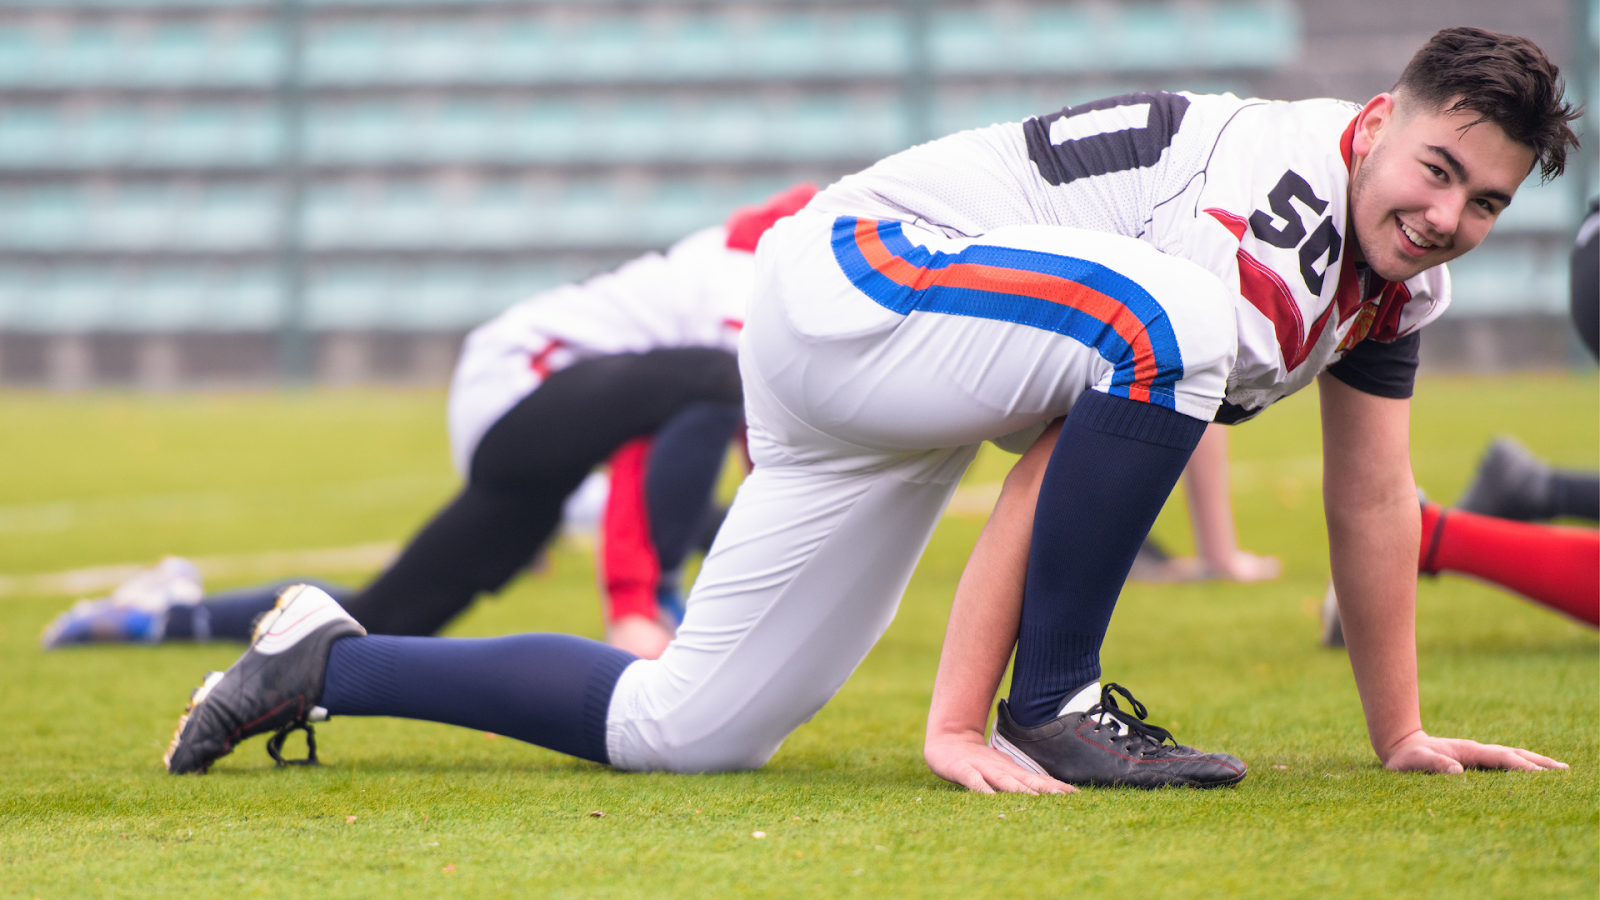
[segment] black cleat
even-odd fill
[[[268,744],[269,754],[281,765],[287,764],[280,754],[284,738],[293,730],[307,731],[309,757],[299,763],[316,763],[314,740],[308,723],[327,717],[319,706],[326,666],[332,643],[339,638],[366,634],[365,630],[328,595],[315,587],[295,585],[282,592],[275,606],[257,625],[249,649],[225,672],[212,672],[193,693],[163,760],[171,774],[205,773],[215,760],[231,752],[242,741],[259,733],[276,732]]]
[[[1147,709],[1122,686],[1109,682],[1102,688],[1099,702],[1083,712],[1068,711],[1052,721],[1028,728],[1013,722],[1006,701],[1001,701],[989,745],[1008,754],[1026,769],[1078,786],[1158,788],[1168,786],[1207,788],[1235,785],[1247,776],[1247,764],[1228,754],[1202,753],[1188,746],[1178,745],[1167,730],[1146,723]],[[1120,710],[1115,697],[1118,692],[1133,706],[1132,712]]]
[[[1494,441],[1484,454],[1471,483],[1456,504],[1457,509],[1501,518],[1525,521],[1550,519],[1554,512],[1554,485],[1552,468],[1514,440],[1504,437]]]

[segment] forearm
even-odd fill
[[[1418,694],[1415,637],[1416,552],[1420,529],[1415,487],[1396,489],[1391,502],[1361,510],[1341,510],[1330,504],[1327,512],[1332,571],[1349,658],[1362,701],[1372,747],[1385,762],[1401,739],[1421,729]]]
[[[1375,752],[1386,763],[1400,742],[1421,730],[1417,681],[1415,633],[1416,558],[1420,535],[1420,516],[1409,458],[1408,409],[1385,405],[1406,403],[1358,395],[1354,390],[1323,375],[1324,443],[1324,499],[1332,570],[1349,657]]]
[[[956,589],[933,692],[927,728],[928,739],[964,733],[982,735],[992,703],[1016,640],[1027,566],[1035,504],[1059,425],[1051,426],[1008,474],[995,508],[982,531]]]

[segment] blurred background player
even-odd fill
[[[1512,438],[1502,437],[1489,446],[1472,482],[1456,505],[1457,509],[1488,516],[1521,521],[1539,521],[1566,518],[1600,521],[1600,476],[1594,472],[1557,469],[1545,463]],[[1600,200],[1593,201],[1577,235],[1570,266],[1570,314],[1575,331],[1591,355],[1600,360],[1600,224]]]
[[[1182,476],[1195,549],[1193,557],[1172,557],[1154,537],[1147,537],[1141,546],[1128,580],[1162,583],[1207,580],[1247,583],[1277,579],[1282,572],[1281,562],[1274,557],[1260,556],[1240,549],[1233,516],[1230,492],[1229,443],[1227,426],[1211,424],[1191,456]]]
[[[1434,576],[1447,573],[1469,577],[1495,586],[1591,628],[1600,629],[1600,533],[1593,529],[1535,523],[1558,518],[1600,521],[1600,477],[1590,472],[1555,469],[1509,437],[1492,442],[1457,506],[1446,509],[1421,497],[1423,524],[1418,573]],[[1600,357],[1600,207],[1592,203],[1587,217],[1580,227],[1571,259],[1571,317],[1576,330],[1590,354]],[[1336,593],[1330,583],[1322,608],[1322,644],[1332,647],[1345,646]]]
[[[606,610],[608,642],[640,657],[656,658],[669,640],[679,617],[677,571],[708,522],[713,491],[731,439],[742,422],[742,400],[735,351],[753,281],[753,254],[760,236],[778,219],[803,207],[817,189],[802,183],[733,215],[725,225],[696,231],[662,254],[647,254],[611,272],[537,295],[478,328],[468,337],[449,392],[449,421],[452,458],[467,480],[461,492],[413,537],[394,562],[360,591],[316,581],[372,634],[433,635],[483,593],[498,591],[544,547],[560,525],[564,504],[597,466],[610,458],[610,485],[596,559]],[[279,581],[204,598],[198,570],[185,560],[170,558],[125,583],[106,599],[81,602],[50,625],[42,638],[46,648],[82,643],[249,639],[252,625],[287,585],[307,580]]]

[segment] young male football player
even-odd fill
[[[658,661],[641,659],[562,634],[462,640],[370,636],[314,588],[287,593],[241,660],[197,689],[164,760],[172,773],[202,771],[246,737],[337,714],[409,716],[494,731],[627,770],[710,771],[758,767],[835,693],[885,629],[934,525],[981,440],[1023,449],[958,586],[936,685],[924,755],[935,774],[977,790],[1068,791],[1068,784],[1231,785],[1247,774],[1242,761],[1170,743],[1123,687],[1099,684],[1098,651],[1122,582],[1143,538],[1209,421],[1238,422],[1318,378],[1323,400],[1327,513],[1334,570],[1373,747],[1389,768],[1452,771],[1471,765],[1535,769],[1562,765],[1534,753],[1427,736],[1418,713],[1412,612],[1418,515],[1405,434],[1417,331],[1449,302],[1444,263],[1477,245],[1533,166],[1558,174],[1572,137],[1555,69],[1529,41],[1468,29],[1448,29],[1423,47],[1394,90],[1359,107],[1329,100],[1286,103],[1184,94],[1133,94],[1074,107],[1032,120],[961,133],[903,152],[832,186],[763,238],[740,361],[753,466],[704,565],[677,636]],[[1011,647],[1017,648],[1014,678],[989,747],[983,727]]]
[[[752,283],[756,242],[774,222],[804,205],[817,189],[800,183],[757,206],[738,210],[725,225],[698,230],[661,254],[649,253],[607,273],[538,294],[479,327],[468,338],[449,393],[451,456],[467,481],[462,491],[419,532],[385,571],[359,592],[321,583],[371,634],[434,635],[483,592],[497,591],[533,559],[559,526],[563,504],[595,466],[610,458],[611,484],[598,555],[610,643],[640,656],[658,657],[676,623],[676,573],[697,537],[730,441],[743,416],[735,351]],[[68,644],[250,638],[252,624],[290,583],[276,582],[202,599],[198,570],[182,559],[170,559],[132,579],[107,599],[82,602],[50,624],[42,640],[47,649]]]

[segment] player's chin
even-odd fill
[[[1384,280],[1391,282],[1403,282],[1428,270],[1458,257],[1462,254],[1449,250],[1439,249],[1419,257],[1397,252],[1390,255],[1388,259],[1369,261],[1374,273]]]

